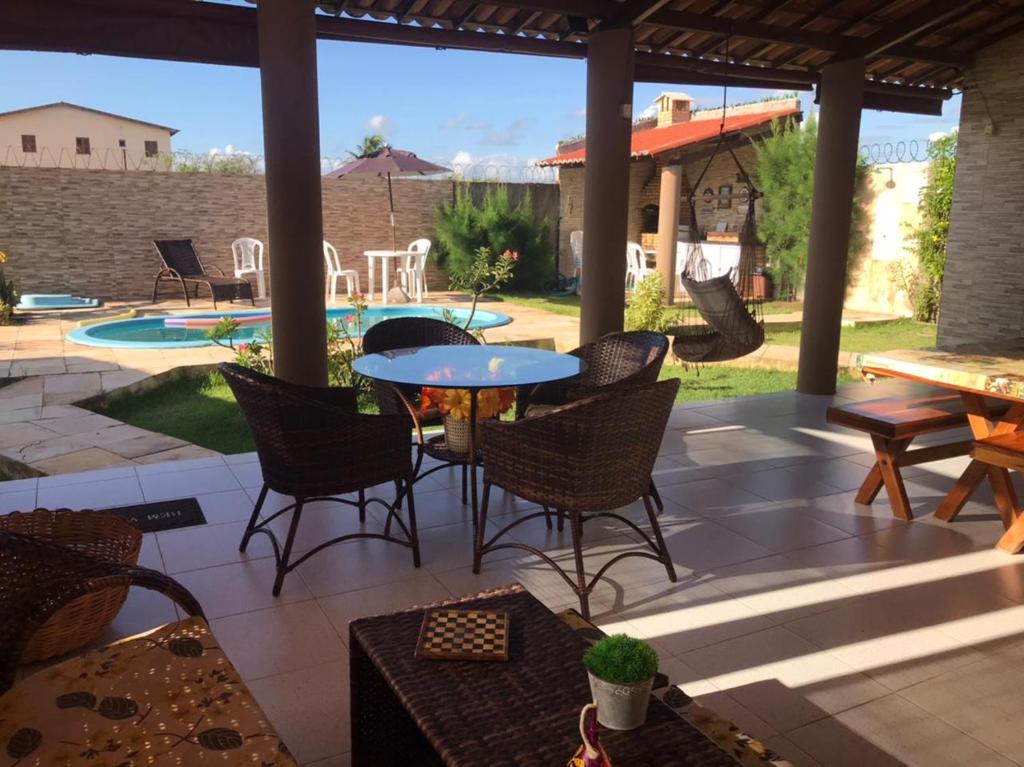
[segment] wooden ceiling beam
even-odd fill
[[[889,55],[890,49],[902,43],[907,43],[922,34],[954,17],[961,17],[977,8],[983,0],[930,0],[922,9],[905,17],[886,24],[882,30],[861,40],[855,55],[859,57],[870,58],[882,55]]]
[[[813,86],[809,84],[795,84],[791,82],[738,76],[708,72],[696,72],[676,67],[662,67],[638,63],[635,68],[634,78],[636,82],[681,85],[699,85],[722,86],[791,90],[811,90]]]
[[[790,85],[812,85],[818,82],[818,76],[814,73],[802,70],[785,69],[751,66],[661,54],[637,52],[634,57],[637,66],[643,65],[658,69],[666,69],[692,73],[721,75],[744,79],[769,80]]]

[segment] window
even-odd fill
[[[732,193],[733,187],[730,185],[720,185],[718,193],[718,203],[717,207],[720,209],[732,208]]]
[[[24,134],[21,136],[22,150],[25,153],[33,153],[37,152],[36,138],[35,135],[28,134]]]
[[[154,157],[158,155],[158,145],[157,141],[153,140],[147,140],[144,142],[145,154],[146,157]]]
[[[658,231],[659,215],[659,205],[649,204],[642,208],[641,215],[642,213],[641,230],[642,233],[655,233]]]
[[[89,137],[76,137],[76,154],[83,155],[87,155],[91,154],[90,141]]]

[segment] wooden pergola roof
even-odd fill
[[[699,84],[810,90],[817,84],[820,68],[833,60],[864,57],[868,65],[864,107],[936,114],[955,88],[963,88],[963,73],[975,52],[1024,29],[1024,0],[488,0],[322,0],[318,20],[319,38],[584,58],[588,36],[595,28],[634,27],[637,81],[673,84]],[[98,53],[249,66],[258,66],[255,7],[194,0],[0,0],[0,48]]]

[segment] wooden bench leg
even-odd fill
[[[987,475],[987,466],[981,462],[972,460],[967,468],[957,480],[954,486],[949,492],[938,508],[935,514],[937,519],[947,522],[953,522],[977,487]]]
[[[1013,554],[1019,553],[1024,547],[1024,515],[1018,515],[1000,539],[996,547],[1002,551]]]
[[[983,397],[974,393],[961,392],[973,436],[977,439],[1015,431],[1024,419],[1024,406],[1015,403],[1000,421],[994,424]],[[1019,505],[1016,493],[1007,470],[996,466],[987,466],[987,474],[992,488],[996,506],[1008,535],[1015,525],[1019,512]],[[1004,548],[1001,540],[999,548]]]
[[[898,464],[899,456],[907,447],[909,440],[891,440],[872,434],[872,440],[874,447],[877,461],[876,465],[887,493],[893,513],[898,518],[910,521],[913,517],[911,507]]]
[[[855,498],[856,504],[871,505],[884,485],[883,475],[879,466],[879,461],[882,457],[876,448],[876,462],[869,472],[861,486]],[[900,456],[904,454],[911,442],[911,439],[893,440],[881,438],[887,446],[887,455],[891,455],[894,462],[898,462]]]

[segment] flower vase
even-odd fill
[[[467,420],[454,418],[449,415],[444,415],[444,424],[445,442],[448,449],[455,454],[464,455],[468,455],[470,447],[470,422]]]

